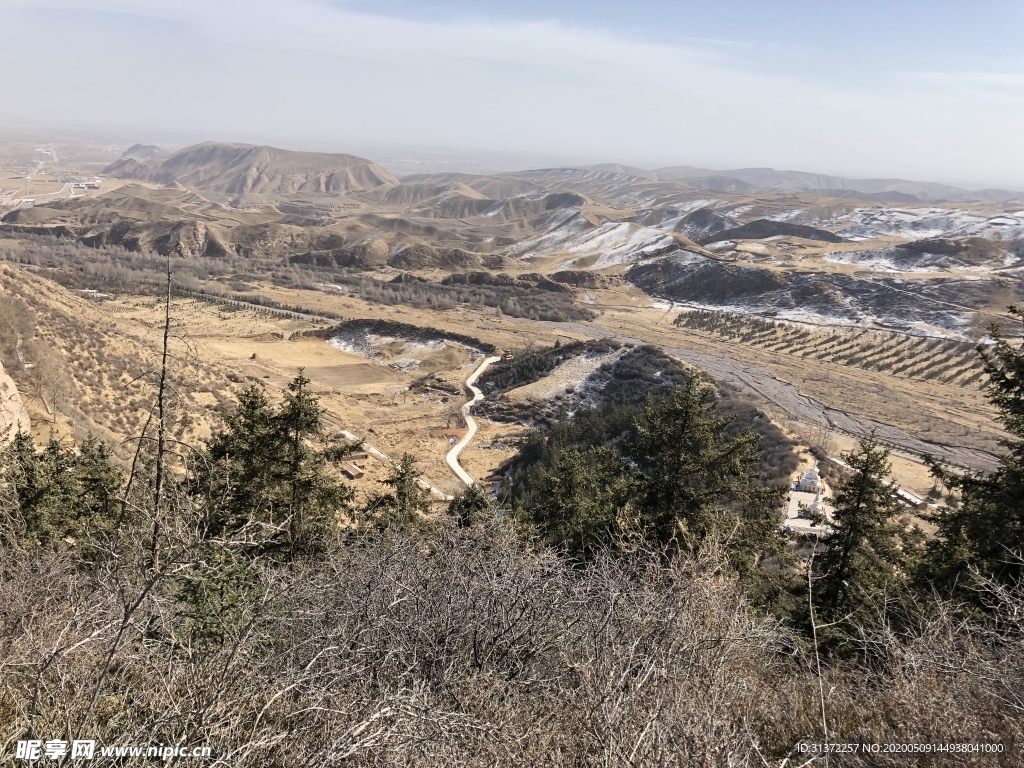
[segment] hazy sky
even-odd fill
[[[660,2],[593,0],[379,0],[225,0],[0,0],[0,123],[109,129],[142,136],[160,131],[199,137],[314,145],[412,145],[539,154],[568,161],[617,162],[640,165],[769,166],[863,177],[886,176],[1024,188],[1024,2],[916,0],[668,0]]]

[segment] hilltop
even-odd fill
[[[671,166],[652,170],[630,169],[634,176],[663,180],[677,180],[698,188],[709,188],[706,179],[728,179],[754,190],[791,191],[811,191],[838,196],[869,195],[881,202],[942,201],[964,202],[1021,200],[1024,196],[1020,191],[1000,189],[969,190],[946,184],[915,181],[896,178],[849,178],[832,175],[770,168],[766,167],[717,170],[687,166]],[[610,169],[613,166],[595,166]]]
[[[307,195],[339,195],[399,183],[392,174],[372,161],[352,155],[336,153],[299,152],[267,146],[207,142],[185,148],[165,157],[153,148],[136,145],[130,148],[118,160],[104,169],[104,173],[112,176],[164,184],[178,183],[190,189],[195,189],[218,201],[250,202],[275,199],[282,196]]]

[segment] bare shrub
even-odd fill
[[[85,571],[70,553],[10,550],[0,564],[0,721],[13,725],[1,738],[82,736],[110,744],[186,743],[211,745],[222,765],[508,765],[779,765],[801,741],[821,742],[821,716],[814,666],[801,638],[748,605],[716,552],[667,563],[654,553],[625,558],[600,557],[587,568],[573,568],[548,551],[530,551],[500,527],[440,531],[433,538],[396,534],[352,538],[327,559],[288,568],[241,560],[232,542],[205,543],[196,517],[178,500],[156,566],[149,566],[145,536],[110,542],[112,557]],[[830,740],[928,743],[1002,741],[1006,764],[1019,764],[1024,696],[1021,595],[992,588],[999,621],[975,625],[944,602],[920,606],[913,628],[900,627],[881,614],[875,627],[861,630],[857,658],[822,660]],[[907,765],[907,755],[833,755],[832,765]],[[956,764],[991,764],[991,757],[965,755]]]
[[[715,753],[746,763],[754,754],[745,724],[751,713],[779,706],[771,682],[792,643],[775,621],[752,614],[730,579],[710,563],[602,560],[585,571],[575,571],[547,552],[525,553],[505,531],[444,533],[432,542],[400,535],[353,541],[329,560],[303,571],[250,566],[234,610],[220,612],[222,630],[214,635],[197,627],[194,609],[181,599],[182,577],[223,581],[237,562],[185,562],[199,553],[180,543],[154,569],[129,565],[146,561],[142,540],[87,576],[69,557],[22,551],[0,564],[3,677],[0,718],[18,726],[3,738],[68,732],[109,743],[200,743],[213,745],[226,765],[319,765],[349,757],[364,765],[422,764],[507,765],[533,764],[674,765],[716,764]],[[198,542],[194,530],[178,526],[174,535],[182,542]]]
[[[995,614],[983,623],[966,615],[958,605],[937,599],[919,602],[905,596],[876,596],[877,618],[868,626],[860,626],[849,639],[860,649],[856,657],[832,661],[823,672],[831,741],[864,744],[998,744],[1003,748],[1000,754],[977,752],[933,752],[925,756],[883,752],[835,755],[834,764],[848,766],[963,765],[1024,765],[1024,601],[1022,592],[990,583],[982,589]],[[821,733],[817,690],[794,676],[786,680],[789,742],[802,733]]]

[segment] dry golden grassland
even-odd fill
[[[402,371],[386,366],[389,345],[382,345],[383,359],[373,360],[346,352],[319,338],[298,335],[319,326],[308,320],[290,318],[276,312],[191,299],[173,299],[171,313],[179,336],[188,340],[200,360],[239,380],[235,387],[256,381],[274,391],[284,388],[302,366],[326,411],[325,422],[332,433],[348,430],[396,460],[405,452],[413,454],[428,481],[450,494],[463,487],[443,463],[449,444],[445,437],[430,433],[453,423],[452,412],[465,401],[463,382],[480,361],[464,347],[452,344],[423,355],[419,366]],[[260,293],[277,301],[304,306],[313,311],[330,311],[352,318],[386,319],[473,335],[488,342],[520,347],[527,337],[525,329],[507,327],[507,319],[497,319],[480,312],[451,311],[443,313],[375,305],[359,300],[319,292],[287,290],[260,285]],[[147,336],[158,331],[163,317],[162,300],[146,297],[120,297],[91,306],[113,317],[129,332]],[[492,428],[484,421],[480,435],[464,456],[472,474],[483,478],[513,454],[510,442],[503,450],[477,448]],[[367,474],[353,484],[363,494],[387,474],[388,467],[372,456],[362,463]],[[433,374],[428,384],[409,388],[428,374]]]
[[[115,304],[87,299],[29,271],[6,265],[0,267],[0,291],[23,300],[34,317],[36,350],[15,378],[33,416],[33,429],[38,439],[45,439],[51,431],[80,440],[90,431],[116,445],[141,433],[152,406],[162,331],[154,309],[151,318],[138,318],[115,312]],[[187,339],[175,327],[171,347],[171,401],[178,437],[188,443],[206,438],[216,420],[215,409],[232,401],[237,386],[228,379],[228,371],[212,360],[194,356]],[[57,397],[56,418],[50,404]]]

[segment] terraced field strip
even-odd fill
[[[891,371],[892,375],[918,380],[972,386],[981,380],[984,372],[973,343],[948,339],[910,336],[891,332],[870,330],[830,331],[811,329],[792,323],[712,310],[690,310],[680,313],[675,322],[679,326],[709,337],[746,344],[770,352],[808,358],[876,371]]]

